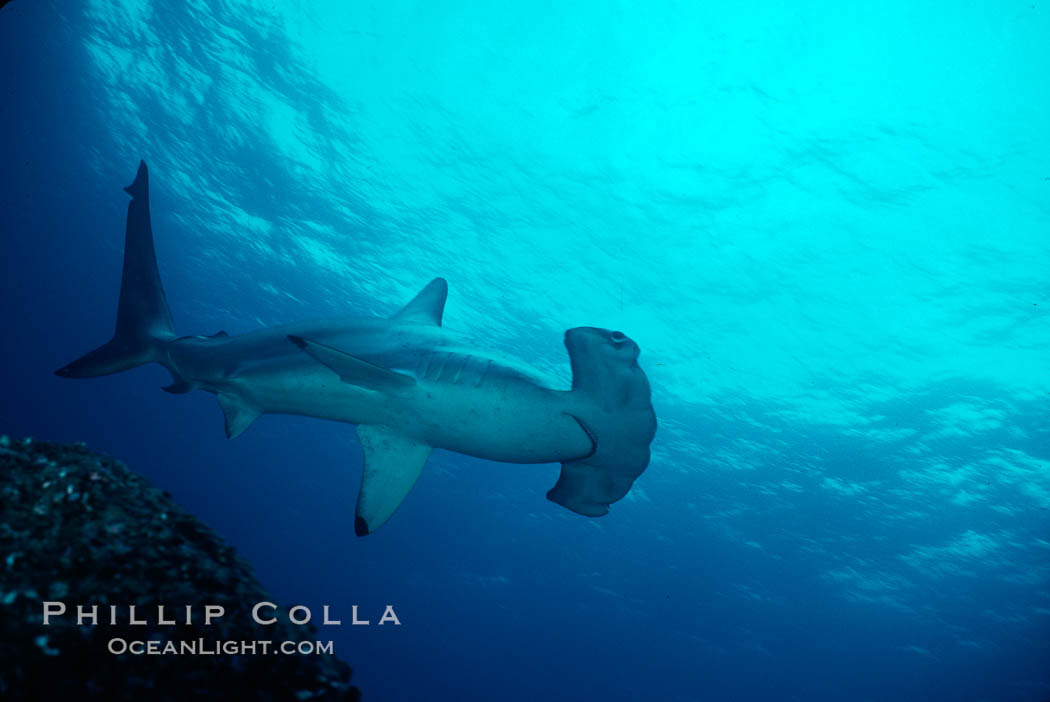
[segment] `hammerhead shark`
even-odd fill
[[[176,394],[198,389],[215,394],[224,414],[227,437],[237,437],[262,413],[296,414],[355,424],[364,452],[364,466],[353,528],[358,536],[368,535],[388,520],[413,488],[433,447],[491,460],[516,463],[562,463],[560,477],[546,497],[579,514],[595,517],[608,513],[610,504],[624,497],[649,463],[656,422],[648,379],[638,363],[639,346],[622,332],[590,327],[569,328],[564,337],[572,368],[572,390],[556,390],[530,369],[497,353],[481,351],[441,326],[448,288],[445,280],[437,277],[391,318],[345,318],[277,326],[239,335],[177,336],[157,266],[150,218],[148,169],[141,161],[134,182],[124,190],[132,197],[127,214],[123,270],[115,333],[110,341],[56,371],[59,377],[81,378],[105,375],[156,362],[169,370],[174,381],[163,390]]]

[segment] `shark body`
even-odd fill
[[[297,414],[356,424],[366,457],[354,524],[357,535],[369,534],[391,517],[415,483],[433,447],[491,460],[518,463],[562,463],[562,474],[547,498],[580,514],[599,517],[624,496],[647,465],[656,425],[648,380],[638,364],[639,346],[620,332],[583,326],[566,331],[565,341],[573,368],[572,389],[556,390],[533,371],[507,357],[477,348],[440,325],[448,289],[444,279],[436,278],[391,318],[343,318],[272,327],[241,335],[176,337],[157,268],[149,212],[148,170],[142,162],[134,183],[125,190],[132,196],[127,219],[124,266],[116,331],[111,341],[55,372],[58,376],[79,378],[109,374],[154,361],[170,370],[174,383],[163,389],[176,394],[198,389],[214,393],[225,415],[227,436],[236,437],[263,413]]]

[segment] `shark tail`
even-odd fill
[[[56,371],[56,376],[72,378],[94,377],[124,371],[143,364],[162,360],[165,343],[175,338],[172,317],[161,282],[156,260],[150,219],[148,173],[146,163],[141,161],[134,182],[124,189],[132,198],[128,208],[122,280],[115,333],[111,340]]]

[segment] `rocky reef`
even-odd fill
[[[327,653],[287,654],[275,650],[223,652],[222,642],[316,642],[315,627],[291,625],[283,608],[264,610],[267,619],[276,615],[277,623],[262,627],[251,618],[254,604],[272,601],[243,560],[209,528],[174,504],[167,495],[117,461],[79,446],[0,437],[0,700],[157,700],[218,699],[359,701],[360,692],[349,684],[351,667]],[[64,602],[67,611],[43,624],[44,602]],[[77,622],[77,605],[97,607],[97,623]],[[122,652],[118,640],[159,651],[155,654]],[[205,624],[206,606],[223,607],[224,614]]]

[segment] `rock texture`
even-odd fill
[[[170,642],[202,640],[214,650],[216,641],[318,641],[314,627],[290,625],[283,609],[278,609],[278,624],[263,627],[251,621],[251,608],[256,602],[271,601],[245,562],[210,529],[174,504],[168,496],[118,462],[82,447],[0,437],[0,700],[182,700],[195,699],[308,700],[360,700],[360,692],[349,684],[351,668],[331,655],[238,654],[198,655],[115,655],[107,649],[111,639]],[[193,624],[158,625],[157,604],[185,619],[185,605],[193,606]],[[75,604],[99,604],[99,625],[76,625]],[[43,601],[64,601],[70,610],[45,627],[42,623]],[[226,615],[205,627],[205,604],[224,606]],[[148,626],[128,625],[128,605],[134,605]],[[118,605],[119,624],[109,625],[109,605]]]

